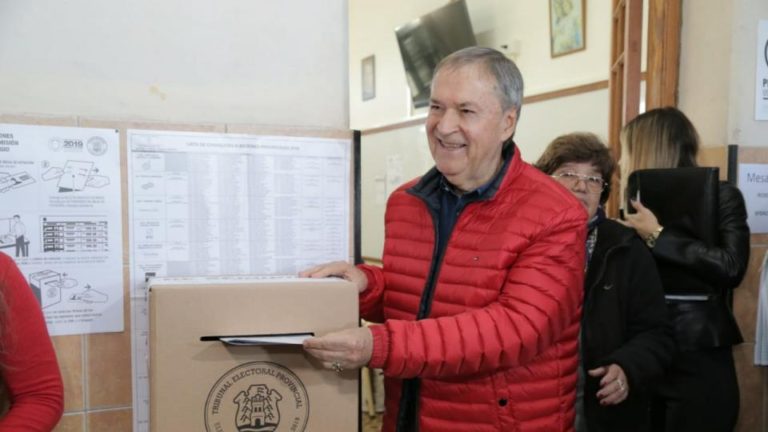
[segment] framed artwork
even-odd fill
[[[362,61],[361,70],[362,96],[362,100],[365,101],[375,98],[375,55],[365,57]]]
[[[586,0],[549,0],[550,20],[550,37],[551,55],[553,58],[585,49],[586,45],[585,20]]]

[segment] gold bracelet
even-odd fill
[[[656,244],[656,242],[659,236],[663,229],[663,228],[664,227],[660,226],[658,228],[651,233],[645,238],[645,242],[646,244],[649,248],[653,248]]]

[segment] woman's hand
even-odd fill
[[[364,272],[353,265],[343,261],[333,262],[322,264],[300,272],[298,276],[306,278],[322,278],[336,276],[351,282],[357,287],[359,294],[367,289],[368,282],[367,277]]]
[[[630,200],[631,204],[636,211],[634,214],[625,214],[625,220],[619,220],[617,221],[628,227],[635,229],[638,235],[643,239],[645,239],[653,233],[658,231],[661,226],[653,212],[637,200]]]
[[[359,327],[330,333],[323,336],[306,339],[303,344],[305,350],[311,355],[321,361],[324,367],[339,372],[345,369],[355,369],[367,365],[372,355],[373,341],[371,331],[366,327]]]
[[[602,377],[600,384],[601,388],[597,393],[597,397],[601,405],[615,405],[621,403],[628,397],[629,389],[627,379],[623,370],[618,364],[612,364],[607,366],[589,370],[588,374],[593,377]]]

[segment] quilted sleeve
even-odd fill
[[[368,280],[368,288],[360,294],[359,300],[361,317],[367,321],[374,322],[384,322],[382,301],[384,286],[384,276],[381,268],[375,266],[362,264],[357,267],[364,272]]]
[[[383,368],[386,375],[404,378],[420,376],[446,378],[464,376],[524,365],[557,342],[578,323],[583,295],[583,270],[586,229],[586,214],[582,208],[573,206],[554,217],[538,223],[542,225],[508,271],[506,279],[497,300],[484,307],[454,315],[417,321],[387,320],[384,325],[372,327],[374,346],[385,346],[385,353],[372,358],[370,366]],[[575,339],[577,332],[570,331],[569,335]]]

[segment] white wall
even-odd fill
[[[400,121],[410,117],[411,111],[405,72],[394,31],[398,27],[445,4],[446,0],[421,0],[417,1],[401,0],[349,0],[349,43],[350,123],[353,129],[362,129]],[[375,55],[375,98],[363,102],[361,84],[361,60],[371,55]]]
[[[496,48],[519,40],[520,51],[516,61],[524,76],[526,96],[592,82],[608,79],[610,43],[611,6],[609,1],[587,0],[587,21],[586,50],[554,59],[550,57],[549,38],[549,10],[547,1],[467,0],[471,20],[479,43]],[[405,73],[394,32],[395,28],[446,4],[448,0],[421,0],[417,2],[406,0],[350,0],[350,123],[353,128],[362,129],[393,123],[412,117]],[[376,98],[362,102],[360,60],[370,55],[376,56]]]
[[[608,89],[596,91],[523,105],[520,120],[515,138],[520,148],[523,159],[531,163],[535,162],[543,152],[549,142],[560,135],[576,131],[586,131],[594,133],[605,141],[608,134],[609,108],[609,94]]]
[[[423,174],[434,165],[429,149],[424,124],[368,135],[363,135],[361,151],[361,203],[361,248],[363,257],[380,258],[383,250],[384,236],[383,227],[386,199],[394,187]]]
[[[728,133],[729,144],[736,144],[742,146],[749,146],[768,147],[768,121],[755,121],[755,79],[757,55],[757,27],[759,19],[768,20],[768,0],[740,0],[733,2],[733,27],[731,35],[730,59],[731,93],[729,100]]]
[[[757,41],[757,24],[760,19],[768,19],[768,3],[764,0],[699,0],[683,2],[683,21],[681,37],[681,54],[679,100],[679,107],[687,113],[698,130],[704,146],[720,146],[731,144],[753,147],[768,147],[768,121],[754,121],[754,102]]]
[[[294,0],[272,1],[234,0],[134,0],[130,1],[48,0],[32,1],[0,0],[0,113],[62,115],[160,121],[245,123],[340,128],[348,128],[347,0]]]
[[[611,6],[609,1],[589,0],[586,3],[586,49],[580,52],[554,58],[550,55],[549,9],[547,1],[500,1],[498,10],[494,13],[495,21],[495,47],[511,40],[519,40],[521,48],[519,56],[516,60],[526,82],[526,96],[557,90],[567,87],[608,79],[609,69]]]
[[[703,146],[720,146],[728,144],[727,133],[727,126],[730,77],[730,58],[732,7],[730,0],[698,0],[708,4],[707,7],[699,7],[691,2],[683,2],[683,19],[681,31],[680,70],[678,107],[689,116],[700,134]]]

